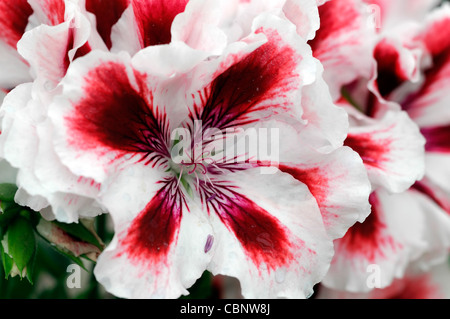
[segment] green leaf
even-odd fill
[[[13,267],[14,263],[13,259],[4,251],[3,246],[0,242],[0,250],[2,261],[4,271],[5,275],[5,279],[8,279],[10,273]]]
[[[1,210],[2,208],[2,212],[0,212],[0,225],[5,226],[9,224],[18,214],[22,209],[21,207],[16,204],[12,202],[3,202],[0,205]]]
[[[33,255],[30,261],[27,266],[27,272],[26,277],[29,283],[33,285],[34,283],[35,268],[37,257],[38,249],[37,240],[35,243],[35,247]]]
[[[7,231],[8,241],[8,245],[9,255],[12,257],[20,272],[22,272],[32,258],[36,248],[36,241],[34,232],[30,221],[24,218],[20,217],[15,220],[9,227]]]
[[[3,183],[5,184],[0,184],[0,201],[13,202],[14,202],[14,198],[15,194],[16,193],[18,188],[17,187],[15,184]]]
[[[92,232],[90,231],[81,223],[75,224],[77,223],[68,224],[55,221],[54,224],[70,235],[75,237],[81,240],[94,245],[98,247],[101,251],[103,248],[101,244]]]

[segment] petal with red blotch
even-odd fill
[[[401,192],[407,189],[417,180],[422,178],[424,174],[424,146],[425,142],[416,125],[410,119],[405,112],[388,111],[383,118],[376,120],[367,120],[365,124],[358,126],[351,127],[347,138],[344,144],[350,147],[360,155],[367,169],[371,181],[374,187],[383,187],[392,192]]]
[[[28,65],[23,60],[16,51],[17,43],[20,40],[24,33],[28,24],[28,19],[33,12],[33,11],[26,0],[4,0],[0,2],[0,54],[2,57],[0,60],[0,68],[3,72],[0,72],[0,88],[8,90],[13,89],[17,84],[28,82],[30,78]]]
[[[106,45],[109,50],[112,46],[111,37],[112,27],[117,23],[125,10],[128,6],[132,0],[86,0],[85,6],[87,11],[95,15],[96,19],[96,27],[98,32],[102,38]]]
[[[200,186],[200,192],[203,205],[208,212],[214,232],[214,254],[208,270],[215,274],[221,274],[239,278],[243,296],[247,298],[272,298],[279,297],[304,298],[311,295],[313,285],[322,279],[327,270],[332,252],[331,240],[326,233],[317,204],[307,188],[288,174],[278,171],[272,175],[261,174],[259,167],[212,178],[212,184],[204,182]]]
[[[33,12],[33,10],[28,3],[27,0],[2,0],[0,3],[0,41],[5,43],[11,47],[15,49],[17,43],[20,39],[25,31],[28,24],[28,19]]]
[[[41,23],[46,25],[55,26],[64,22],[65,21],[66,1],[68,0],[28,0],[28,1],[33,9],[34,13],[36,17]]]
[[[204,128],[213,128],[222,129],[245,125],[270,118],[280,114],[286,115],[297,121],[301,121],[302,110],[301,105],[301,87],[313,82],[315,77],[316,65],[308,47],[298,36],[293,25],[272,15],[261,15],[254,22],[255,32],[244,42],[238,42],[228,47],[226,52],[221,58],[203,63],[196,70],[196,80],[192,81],[193,103],[191,117],[202,121]],[[269,42],[261,43],[265,36]]]
[[[131,0],[131,6],[127,9],[114,27],[111,35],[113,52],[124,50],[133,55],[140,49],[156,45],[169,44],[172,39],[172,35],[171,31],[173,22],[176,16],[184,11],[189,0],[168,0],[164,1],[156,0]],[[133,30],[131,37],[130,30]]]
[[[32,89],[37,87],[27,84],[19,86],[8,95],[3,106],[3,123],[4,129],[0,137],[0,142],[4,156],[12,166],[18,169],[17,183],[20,189],[16,197],[17,202],[38,211],[49,206],[54,213],[52,217],[64,222],[75,222],[80,217],[94,217],[103,211],[92,199],[99,191],[99,185],[90,180],[80,178],[69,171],[67,167],[63,166],[53,149],[52,137],[53,133],[50,123],[41,119],[45,108],[39,101],[32,98],[38,96]]]
[[[424,72],[424,82],[422,86],[418,91],[411,94],[402,102],[403,109],[407,111],[411,118],[421,127],[449,125],[450,121],[450,114],[448,111],[449,98],[447,88],[450,84],[450,43],[443,30],[450,30],[450,6],[446,5],[432,13],[428,19],[425,27],[423,33],[417,36],[417,40],[423,41],[427,51],[430,53],[433,59],[433,65]]]
[[[325,228],[332,239],[341,238],[349,228],[357,221],[361,222],[367,217],[370,212],[370,207],[368,199],[371,188],[367,175],[361,160],[357,154],[347,147],[343,147],[329,154],[324,155],[320,155],[313,151],[309,155],[303,154],[297,163],[280,163],[279,168],[282,172],[288,173],[298,180],[306,185],[318,203],[324,222]],[[351,197],[346,196],[352,193]]]
[[[329,271],[323,281],[324,285],[330,288],[355,292],[367,292],[374,288],[368,284],[368,276],[372,275],[370,265],[378,265],[381,273],[379,280],[380,287],[386,287],[391,284],[394,279],[402,277],[408,265],[422,255],[428,247],[421,235],[425,228],[424,223],[425,217],[421,208],[416,204],[414,195],[407,192],[391,195],[380,189],[370,195],[370,202],[372,206],[372,212],[363,223],[358,223],[351,227],[343,238],[335,241],[335,255]]]
[[[372,55],[375,36],[375,32],[374,27],[369,25],[370,15],[367,6],[363,5],[362,1],[356,0],[333,0],[326,3],[319,7],[319,14],[321,21],[321,27],[316,33],[315,38],[310,42],[314,56],[320,60],[323,64],[325,69],[324,77],[326,82],[330,85],[330,90],[334,100],[338,99],[340,95],[340,91],[342,86],[351,82],[359,77],[364,77],[369,78],[372,70]]]
[[[85,24],[81,27],[75,29],[70,26],[70,21],[56,26],[52,26],[42,25],[26,33],[18,44],[18,50],[23,57],[28,61],[34,74],[43,87],[44,90],[48,92],[54,89],[65,75],[73,56],[77,53],[77,57],[88,53],[87,41],[89,37],[89,26]],[[46,46],[41,45],[46,42]]]
[[[97,280],[111,293],[119,297],[134,298],[177,298],[188,293],[186,289],[190,287],[203,273],[212,256],[212,251],[204,252],[208,237],[214,234],[203,213],[193,206],[178,187],[176,178],[162,171],[146,167],[141,163],[132,168],[127,168],[115,177],[115,182],[107,190],[101,201],[107,205],[115,225],[115,236],[112,242],[99,258],[94,271]]]
[[[401,42],[388,38],[384,38],[379,42],[378,42],[374,50],[374,57],[377,63],[377,69],[376,86],[378,89],[381,96],[385,97],[391,93],[402,84],[407,81],[417,82],[419,75],[417,56],[414,55],[412,51],[402,46]]]
[[[411,267],[422,270],[427,270],[431,266],[448,260],[448,252],[450,248],[450,217],[449,208],[450,198],[448,192],[447,194],[426,179],[415,184],[411,189],[407,191],[414,199],[414,203],[422,212],[424,216],[424,229],[420,236],[427,246],[426,251],[416,260],[412,263]]]
[[[168,143],[170,139],[169,125],[165,110],[166,105],[162,101],[161,88],[157,88],[159,83],[154,79],[131,68],[131,59],[126,53],[116,55],[104,52],[95,51],[85,57],[75,60],[69,68],[66,76],[61,83],[63,94],[59,95],[49,107],[49,116],[55,125],[56,139],[55,149],[64,164],[77,175],[92,178],[101,183],[107,176],[109,172],[113,172],[126,162],[143,162],[149,166],[160,165],[169,155]]]

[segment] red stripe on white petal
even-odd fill
[[[449,195],[444,192],[444,191],[438,187],[440,186],[434,185],[429,179],[425,178],[422,180],[417,182],[413,185],[411,189],[415,191],[419,192],[426,196],[437,205],[450,215],[450,199]]]
[[[368,203],[368,198],[371,188],[363,165],[357,154],[347,148],[342,148],[327,155],[323,155],[315,154],[315,157],[309,161],[299,159],[303,164],[291,164],[283,163],[278,166],[281,171],[289,174],[306,185],[318,203],[327,231],[333,239],[342,237],[345,233],[355,222],[364,220],[370,212],[370,207]],[[351,201],[347,196],[348,192],[352,194]]]
[[[416,40],[423,42],[426,48],[431,55],[435,58],[441,55],[446,51],[450,49],[450,39],[447,35],[450,30],[450,7],[446,5],[434,11],[430,14],[422,31],[416,36]]]
[[[249,258],[253,261],[256,266],[260,266],[263,262],[272,270],[284,265],[289,265],[293,258],[291,251],[291,244],[288,239],[288,231],[275,217],[271,216],[268,212],[246,197],[236,192],[233,187],[218,184],[213,186],[202,184],[203,197],[206,201],[209,212],[211,209],[234,234],[241,244]]]
[[[209,214],[215,237],[215,252],[208,270],[215,274],[219,273],[238,278],[241,284],[243,296],[247,298],[273,298],[277,297],[304,298],[312,293],[312,286],[322,279],[327,269],[332,254],[330,250],[332,241],[325,230],[318,206],[306,186],[285,173],[278,170],[272,175],[261,174],[259,167],[227,174],[222,181],[219,176],[201,186],[203,200]]]
[[[374,52],[374,57],[377,62],[377,73],[378,73],[376,81],[379,91],[382,96],[386,96],[392,92],[406,81],[412,79],[415,71],[417,71],[414,64],[411,64],[410,56],[405,56],[405,48],[401,48],[397,43],[385,38],[376,45]]]
[[[439,59],[435,60],[434,66],[425,73],[425,81],[420,90],[408,96],[402,104],[403,109],[407,111],[411,118],[421,126],[429,126],[446,124],[450,122],[450,116],[448,115],[447,108],[449,101],[447,88],[450,84],[450,49],[446,55],[441,56]]]
[[[345,141],[345,145],[350,147],[358,153],[361,157],[366,165],[373,166],[379,168],[383,168],[383,163],[388,160],[387,154],[389,153],[392,140],[388,138],[376,140],[372,133],[368,133],[356,134],[349,133],[347,138]]]
[[[313,55],[322,62],[325,70],[324,77],[330,88],[333,98],[338,100],[340,93],[341,87],[353,81],[360,76],[369,77],[371,72],[372,64],[371,56],[375,31],[373,27],[369,25],[370,17],[367,7],[363,5],[361,1],[353,0],[335,0],[327,2],[319,7],[320,27],[316,34],[315,38],[309,42],[313,50]]]
[[[364,222],[354,224],[340,241],[339,245],[339,249],[345,249],[346,253],[366,259],[370,262],[374,262],[378,258],[385,258],[384,249],[395,250],[398,245],[390,235],[385,233],[386,227],[384,220],[384,216],[385,212],[383,211],[376,193],[372,193],[369,198],[369,201],[372,206],[372,210],[371,213]]]
[[[384,117],[376,121],[369,122],[365,125],[352,127],[344,144],[350,147],[360,155],[368,171],[369,177],[372,183],[376,186],[382,186],[393,192],[398,192],[403,191],[410,187],[415,181],[423,177],[424,171],[424,147],[425,141],[418,128],[404,112],[394,112],[388,111]]]
[[[33,12],[32,8],[30,6],[26,0],[2,0],[0,3],[0,40],[3,41],[11,47],[16,48],[16,45],[22,36],[28,24],[28,19]]]
[[[450,102],[447,89],[450,84],[450,41],[446,35],[450,29],[450,6],[446,5],[434,12],[431,16],[422,34],[419,34],[416,40],[422,41],[425,47],[431,55],[433,59],[433,63],[431,67],[425,70],[424,76],[425,80],[421,88],[416,92],[408,96],[401,105],[420,126],[425,126],[448,125],[450,122],[450,114],[447,107]]]
[[[249,124],[279,113],[287,113],[292,116],[300,114],[300,107],[294,108],[299,102],[298,90],[302,84],[302,74],[299,74],[299,66],[304,58],[291,43],[284,39],[277,29],[261,28],[255,33],[263,33],[268,37],[269,41],[248,54],[229,54],[219,67],[217,75],[203,92],[199,93],[201,102],[194,106],[195,117],[202,120],[204,127],[213,127],[222,129],[234,126]],[[226,64],[231,65],[223,70],[219,68]],[[304,77],[311,76],[305,72]]]
[[[66,7],[65,0],[29,0],[30,4],[33,8],[36,14],[42,23],[53,26],[63,23],[65,20],[65,13]]]
[[[134,88],[130,81],[127,67],[123,64],[111,61],[100,65],[90,71],[84,78],[83,90],[84,94],[82,99],[74,104],[73,112],[65,119],[71,133],[71,143],[77,148],[83,150],[94,150],[99,147],[105,147],[113,151],[119,151],[120,156],[129,153],[141,156],[140,160],[155,163],[155,159],[159,159],[163,156],[169,156],[166,144],[167,136],[165,115],[158,112],[157,106],[153,105],[153,94],[145,86],[145,76],[137,73],[134,74],[139,88]]]
[[[153,45],[167,44],[171,42],[171,28],[173,20],[177,15],[185,10],[188,0],[167,0],[163,1],[157,0],[132,0],[133,8],[139,35],[142,48]]]
[[[450,124],[446,126],[424,127],[420,129],[422,134],[426,140],[425,151],[429,152],[450,153]]]
[[[97,30],[108,48],[111,49],[112,45],[111,38],[111,34],[112,28],[118,21],[123,13],[130,3],[130,0],[86,0],[86,10],[92,13],[96,16],[96,23]]]
[[[123,251],[120,252],[118,256],[124,253],[135,263],[154,264],[159,263],[165,259],[172,245],[176,243],[181,219],[182,217],[183,195],[177,187],[177,181],[172,179],[161,182],[162,186],[161,188],[147,205],[133,221],[128,229],[125,237],[123,237],[120,243],[123,247]]]

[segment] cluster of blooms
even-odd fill
[[[70,223],[108,213],[114,222],[114,239],[99,256],[94,271],[97,280],[113,295],[128,298],[176,298],[186,293],[204,271],[237,278],[244,298],[309,298],[319,286],[317,297],[353,297],[384,298],[420,292],[420,297],[445,296],[445,289],[437,284],[443,276],[450,277],[447,261],[450,242],[450,96],[445,90],[450,83],[450,7],[431,0],[0,0],[0,85],[2,92],[0,151],[3,178],[18,184],[15,202],[39,212],[46,220]],[[271,151],[278,150],[276,159],[262,156],[249,161],[248,150],[235,145],[247,139],[250,129],[276,132],[279,139],[266,141]],[[193,146],[194,154],[179,162],[172,156],[182,141]],[[191,133],[188,138],[173,135],[180,127]],[[372,269],[379,275],[371,285]],[[199,134],[203,142],[198,150],[196,140]]]

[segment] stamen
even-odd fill
[[[213,195],[209,197],[206,201],[208,202],[214,200],[217,196],[217,194],[213,194]]]
[[[213,245],[214,241],[214,236],[212,235],[208,235],[206,243],[204,248],[204,252],[207,253],[210,251]]]

